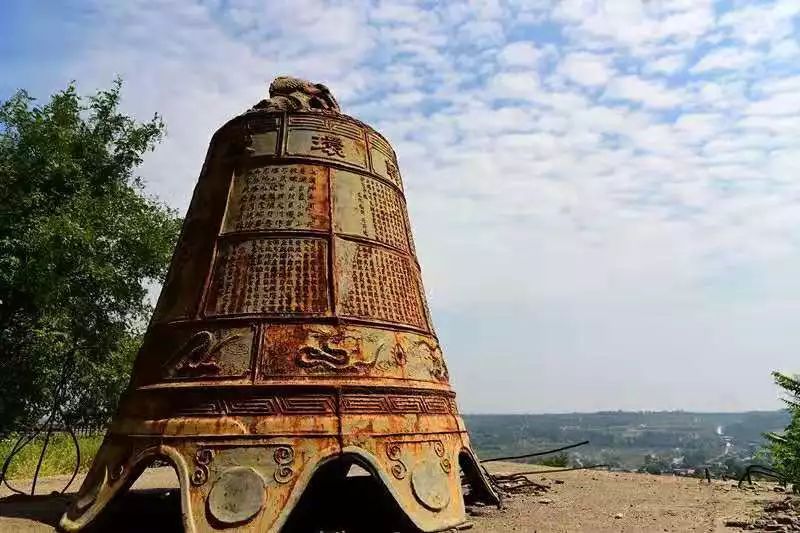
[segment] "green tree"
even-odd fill
[[[800,485],[800,379],[796,376],[791,376],[778,372],[772,372],[773,377],[776,383],[785,393],[783,400],[787,405],[791,418],[790,422],[782,434],[774,433],[767,433],[768,444],[767,448],[774,467],[781,473],[786,480],[794,484],[796,491]]]
[[[134,173],[146,151],[152,150],[162,137],[164,126],[158,115],[143,124],[119,112],[121,81],[117,79],[111,89],[86,98],[79,96],[73,83],[40,106],[23,90],[0,104],[0,432],[29,424],[47,412],[62,381],[65,385],[59,403],[72,423],[95,423],[105,421],[125,385],[144,325],[151,310],[146,300],[147,285],[163,277],[179,228],[181,219],[162,203],[144,194],[141,180]]]
[[[569,455],[565,452],[561,452],[559,453],[545,458],[538,461],[538,464],[554,467],[561,468],[567,467],[569,464]]]
[[[659,475],[670,470],[670,465],[667,458],[658,456],[653,454],[647,454],[644,459],[644,465],[638,470],[652,474]]]

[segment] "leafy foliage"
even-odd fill
[[[48,103],[40,106],[23,90],[0,104],[0,432],[30,423],[47,412],[61,383],[65,383],[60,405],[72,422],[91,424],[105,421],[125,383],[150,307],[145,298],[148,283],[163,277],[181,223],[172,210],[144,194],[141,182],[133,173],[145,152],[153,149],[162,136],[164,127],[158,115],[143,124],[119,112],[121,81],[117,79],[112,88],[84,99],[73,85],[53,95]]]
[[[565,452],[561,452],[556,454],[537,461],[538,464],[559,468],[566,468],[569,464],[569,455]]]
[[[782,433],[769,433],[765,435],[769,441],[768,449],[773,465],[787,480],[795,485],[795,490],[800,484],[800,379],[796,376],[791,376],[778,372],[773,372],[773,377],[777,385],[787,394],[783,399],[786,404],[791,415],[791,421]]]

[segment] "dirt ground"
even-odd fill
[[[738,530],[725,527],[725,520],[754,518],[766,502],[780,499],[784,495],[773,492],[774,485],[765,482],[754,489],[738,490],[733,482],[714,481],[710,484],[695,479],[597,471],[579,471],[530,476],[531,480],[550,486],[548,493],[537,495],[520,495],[507,499],[503,510],[486,507],[476,508],[471,517],[475,533],[538,532],[663,532],[733,532]],[[94,531],[131,532],[181,532],[176,476],[168,467],[147,470],[113,512],[113,526],[107,524]],[[51,533],[71,496],[45,495],[51,491],[60,489],[67,480],[63,476],[41,480],[36,491],[44,495],[31,498],[9,497],[8,489],[0,488],[0,532]],[[530,470],[531,465],[500,463],[491,465],[494,473]],[[70,491],[78,490],[79,478]],[[17,483],[18,488],[26,488],[26,483]]]
[[[546,533],[557,532],[733,532],[739,530],[725,527],[726,520],[750,520],[759,515],[765,503],[781,499],[785,495],[773,492],[773,484],[763,483],[753,489],[738,489],[735,482],[713,481],[709,483],[692,478],[598,471],[575,471],[529,476],[532,481],[550,486],[549,492],[539,496],[525,495],[507,499],[503,510],[486,509],[488,515],[473,517],[476,532],[503,533],[509,531]],[[528,465],[497,464],[492,467],[494,473],[509,473],[533,469]]]

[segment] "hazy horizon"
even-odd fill
[[[66,5],[10,0],[0,19],[0,100],[22,87],[41,100],[75,80],[82,95],[110,86],[117,74],[125,80],[122,108],[143,121],[160,112],[169,134],[140,170],[148,191],[184,213],[212,134],[225,121],[264,98],[271,78],[287,73],[327,84],[346,112],[383,131],[397,151],[429,304],[462,411],[469,413],[647,410],[722,411],[771,410],[781,408],[770,371],[800,372],[800,93],[800,4],[794,0],[755,1],[669,0],[428,2],[191,0],[78,1]]]

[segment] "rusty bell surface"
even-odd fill
[[[131,382],[103,444],[74,502],[61,521],[62,528],[74,532],[89,524],[116,494],[126,489],[155,457],[170,461],[178,473],[185,531],[279,531],[318,468],[334,459],[360,464],[382,483],[413,524],[422,531],[440,531],[466,522],[459,470],[465,473],[473,495],[496,499],[474,456],[448,380],[447,368],[428,313],[409,224],[403,188],[394,151],[384,137],[364,123],[342,114],[327,87],[291,78],[277,78],[270,87],[270,98],[227,123],[214,135],[190,205],[168,275],[136,363]]]

